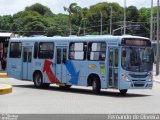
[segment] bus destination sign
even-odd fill
[[[122,40],[122,45],[136,46],[150,46],[151,45],[149,40],[143,39],[126,39]]]

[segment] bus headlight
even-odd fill
[[[122,73],[121,76],[123,80],[128,81],[129,81],[129,77],[127,76],[125,76],[127,75]]]
[[[149,79],[152,80],[153,80],[153,74],[154,73],[150,72],[148,74]]]

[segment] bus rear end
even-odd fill
[[[7,56],[7,75],[14,78],[21,79],[22,69],[21,65],[22,63],[21,53],[22,51],[22,43],[18,41],[16,41],[10,42],[13,40],[11,39],[9,44],[9,48]]]

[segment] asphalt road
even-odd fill
[[[62,90],[58,87],[56,86],[52,86],[48,89],[35,89],[32,82],[25,81],[21,81],[11,78],[0,78],[0,83],[5,83],[9,84],[13,86],[13,92],[9,94],[3,95],[0,96],[0,113],[28,114],[30,113],[35,114],[39,114],[43,113],[48,114],[59,114],[68,113],[72,114],[81,113],[79,114],[89,113],[93,114],[98,113],[105,113],[103,114],[110,113],[160,113],[160,82],[154,82],[154,86],[152,90],[129,90],[127,95],[125,96],[120,95],[118,90],[106,90],[102,91],[101,95],[96,95],[92,94],[91,88],[83,87],[71,87],[71,89],[67,90]]]

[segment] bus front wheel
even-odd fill
[[[100,83],[98,78],[96,77],[94,77],[92,83],[92,89],[94,94],[100,94]]]
[[[118,90],[120,91],[120,94],[125,95],[126,94],[128,90],[127,89]]]

